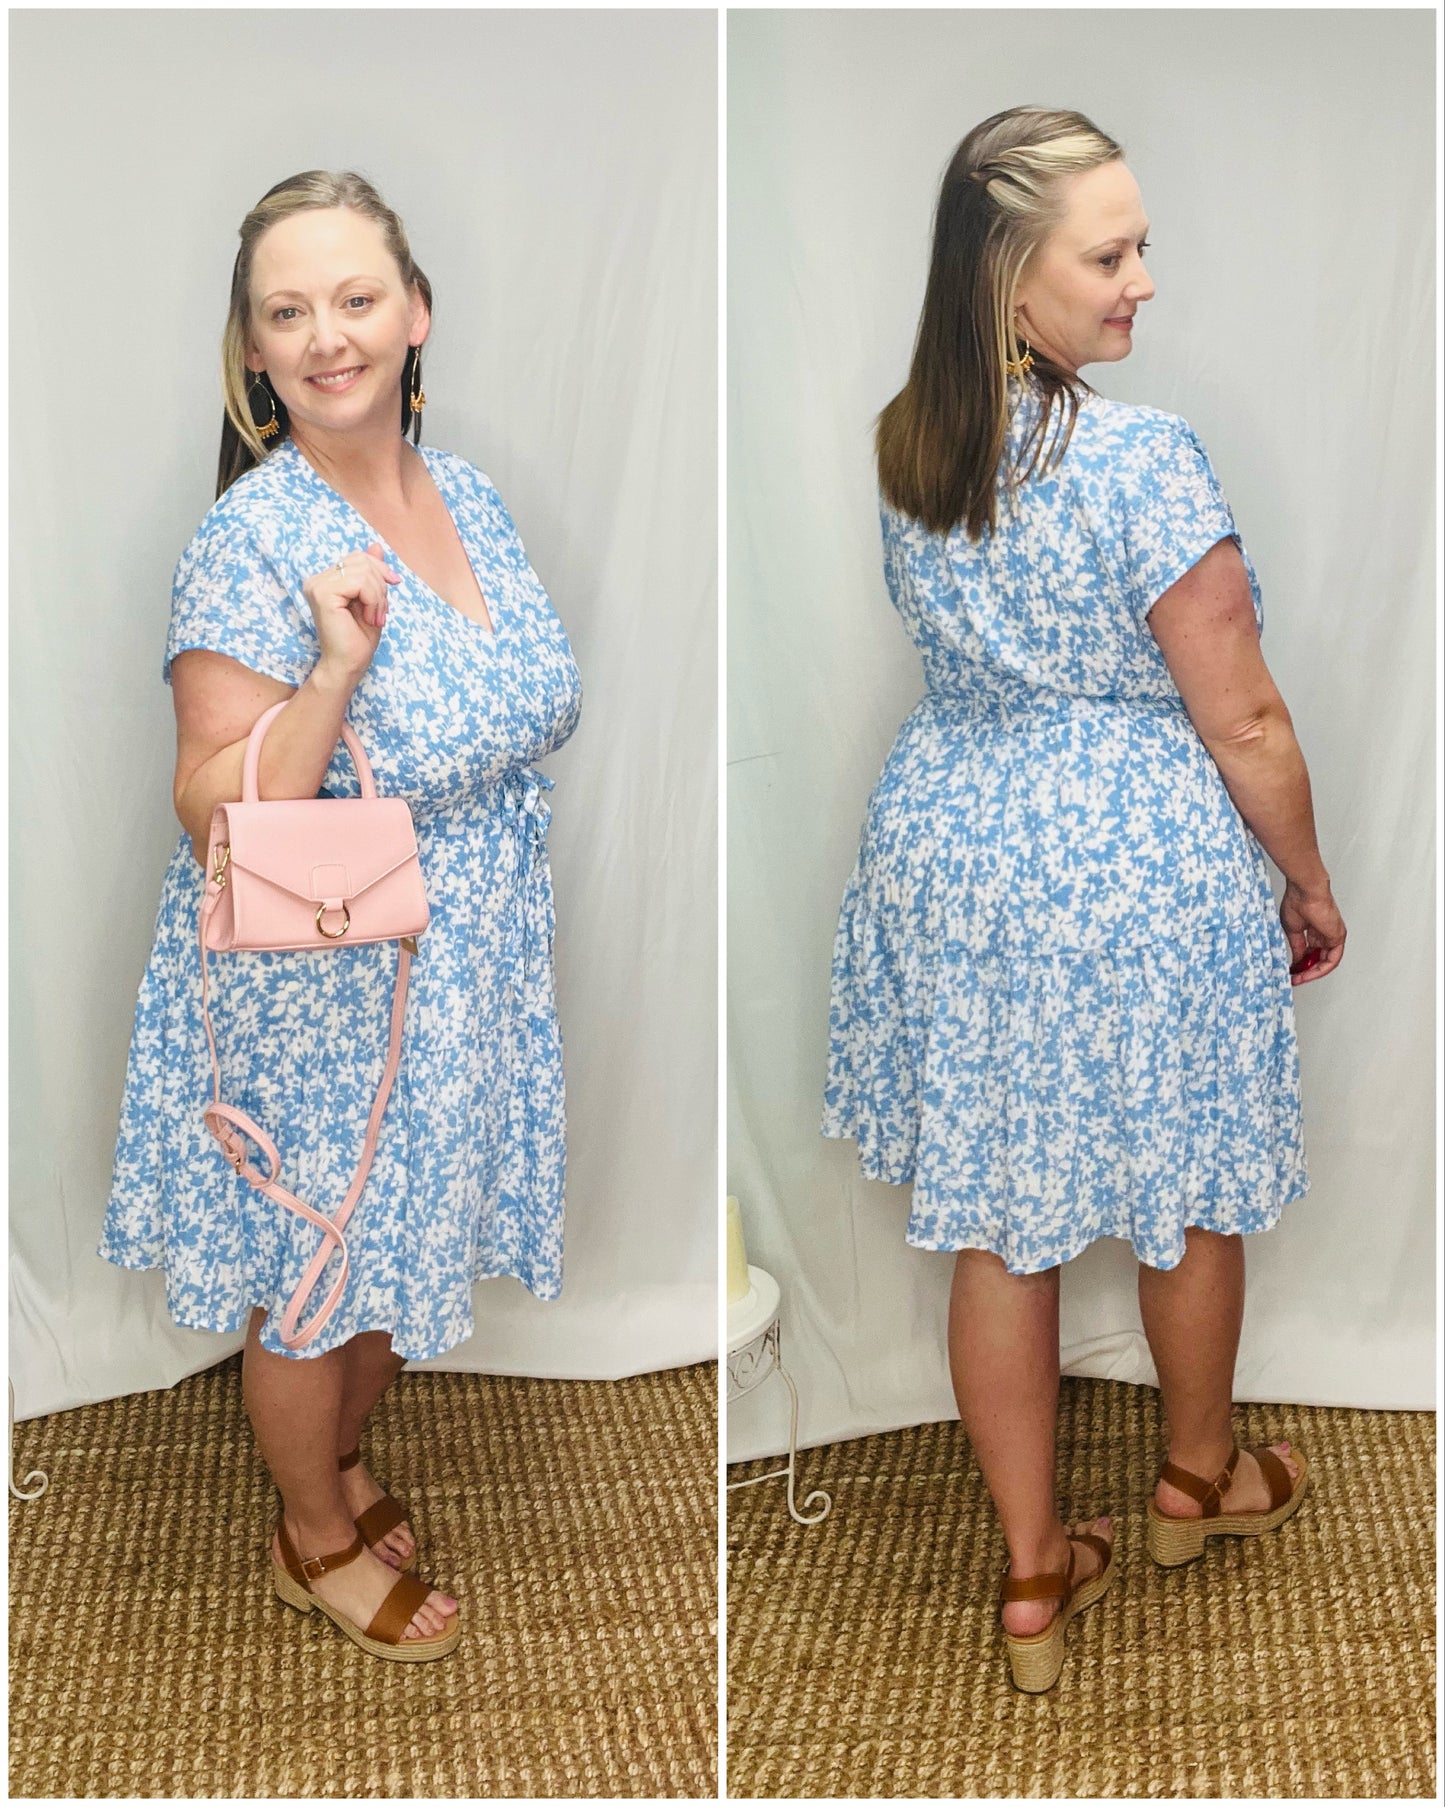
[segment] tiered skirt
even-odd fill
[[[914,1187],[906,1240],[923,1249],[987,1248],[1018,1274],[1065,1262],[1098,1237],[1122,1237],[1146,1264],[1167,1269],[1182,1260],[1186,1225],[1226,1232],[1265,1231],[1308,1188],[1288,944],[1277,916],[1263,855],[1179,706],[1064,697],[1026,707],[954,706],[930,697],[904,725],[871,800],[857,863],[847,885],[834,944],[823,1134],[855,1138],[864,1175]]]

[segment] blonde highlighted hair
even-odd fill
[[[907,383],[878,416],[875,439],[880,487],[888,502],[938,533],[962,525],[973,542],[997,525],[997,479],[1006,445],[1009,411],[1007,362],[1023,355],[1013,324],[1018,286],[1028,262],[1064,217],[1063,179],[1123,157],[1123,148],[1080,112],[1018,106],[990,117],[973,128],[955,149],[944,175],[935,212],[930,269]],[[1062,457],[1077,418],[1080,394],[1097,392],[1032,347],[1033,364],[1023,379],[1042,397],[1028,469],[1004,471],[1009,496],[1038,464],[1045,426],[1058,402],[1057,459]]]

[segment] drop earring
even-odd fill
[[[1014,376],[1024,376],[1032,366],[1033,361],[1031,349],[1025,336],[1020,331],[1018,336],[1024,339],[1025,353],[1021,360],[1005,360],[1005,369],[1008,374]]]
[[[414,414],[419,414],[427,402],[424,391],[420,385],[420,346],[412,347],[413,357],[412,373],[409,382],[409,407]]]
[[[278,435],[280,431],[274,396],[269,388],[263,380],[264,372],[253,373],[251,382],[248,386],[248,404],[259,436],[264,442]],[[251,399],[251,393],[258,383],[270,406],[270,419],[263,424],[255,420],[254,404]]]

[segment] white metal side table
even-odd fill
[[[814,1525],[827,1516],[833,1502],[823,1490],[813,1489],[802,1502],[805,1510],[821,1500],[821,1508],[813,1512],[800,1511],[795,1502],[798,1396],[795,1384],[783,1364],[780,1351],[780,1289],[772,1274],[749,1263],[750,1291],[727,1311],[727,1397],[729,1401],[745,1395],[776,1371],[789,1389],[790,1401],[790,1427],[787,1465],[743,1481],[728,1483],[727,1491],[786,1476],[788,1512],[797,1523]]]

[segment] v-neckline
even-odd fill
[[[413,448],[422,458],[458,540],[480,597],[491,621],[490,628],[477,618],[456,607],[431,587],[420,574],[396,553],[389,540],[374,527],[347,498],[325,479],[289,436],[283,443],[316,483],[359,522],[369,536],[386,546],[389,560],[397,566],[429,597],[450,616],[461,622],[485,643],[494,642],[498,636],[500,619],[493,593],[484,586],[476,569],[469,546],[449,502],[442,480],[427,454],[436,448],[417,446]]]

